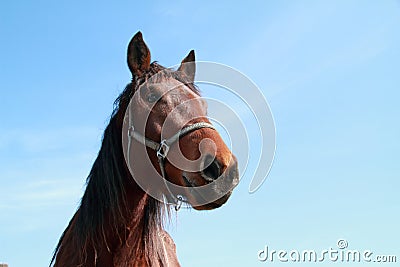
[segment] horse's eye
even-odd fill
[[[146,98],[149,103],[153,103],[157,101],[159,97],[157,94],[153,93],[149,93]]]

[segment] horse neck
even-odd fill
[[[105,262],[105,266],[139,266],[143,267],[150,266],[180,266],[177,259],[176,254],[175,245],[171,237],[163,230],[161,218],[161,207],[159,202],[144,192],[136,183],[127,168],[125,170],[126,180],[125,201],[126,205],[123,209],[123,224],[119,221],[112,221],[116,218],[108,217],[105,224],[102,228],[104,229],[106,242],[102,243],[99,249],[102,253],[98,256],[98,266]]]
[[[164,267],[168,266],[173,267],[179,267],[180,265],[176,255],[176,247],[174,242],[170,235],[163,229],[161,218],[164,207],[158,201],[142,191],[142,189],[137,185],[129,174],[132,184],[127,191],[127,201],[129,204],[129,222],[123,230],[116,236],[114,234],[113,239],[124,235],[124,241],[123,239],[113,256],[114,262],[114,266],[141,266]]]
[[[97,212],[96,205],[102,205],[104,201],[98,193],[103,194],[102,190],[110,186],[109,182],[112,176],[106,177],[101,171],[105,162],[119,162],[123,159],[122,144],[111,137],[121,137],[121,130],[114,125],[121,125],[122,120],[118,114],[111,121],[105,132],[102,148],[92,170],[90,177],[81,205],[63,234],[57,247],[55,255],[56,259],[54,266],[179,266],[175,252],[175,245],[170,237],[162,228],[161,217],[162,207],[157,201],[149,196],[137,185],[126,166],[117,166],[118,173],[122,175],[119,184],[112,185],[119,188],[118,193],[121,198],[118,206],[113,205],[114,201],[108,202],[107,206],[109,210],[105,213],[100,225],[95,227],[91,224],[90,215]],[[114,158],[109,158],[110,154],[107,149],[118,149]],[[117,207],[121,214],[113,212]],[[116,197],[111,199],[120,199]]]
[[[56,252],[55,267],[62,266],[125,266],[121,264],[114,264],[116,259],[119,261],[138,258],[135,254],[124,252],[124,246],[129,245],[130,251],[141,251],[141,240],[143,239],[145,223],[144,218],[145,210],[149,197],[143,191],[132,188],[127,191],[127,202],[129,205],[124,210],[125,223],[116,222],[108,213],[103,223],[95,236],[88,236],[83,245],[81,241],[80,232],[78,225],[79,218],[85,216],[82,205],[77,211],[71,220],[67,228],[64,232]]]
[[[148,255],[149,237],[155,237],[154,233],[161,225],[159,220],[151,221],[159,214],[158,205],[136,184],[125,164],[117,163],[123,160],[122,149],[117,149],[121,144],[112,137],[122,135],[113,128],[113,122],[107,127],[101,150],[92,168],[84,196],[80,206],[61,238],[56,250],[56,259],[55,266],[78,265],[91,266],[113,266],[114,255],[121,255],[128,259],[136,258],[136,254]],[[127,243],[135,254],[118,253]],[[111,153],[110,148],[116,149]],[[103,165],[111,163],[115,165]],[[151,240],[151,244],[157,240]],[[102,261],[106,263],[101,265]]]
[[[129,204],[127,218],[127,224],[122,226],[117,233],[111,231],[109,239],[118,245],[112,250],[114,252],[113,261],[114,266],[155,266],[154,262],[158,262],[158,258],[148,249],[153,249],[154,243],[157,247],[158,242],[157,237],[158,231],[162,230],[161,226],[148,221],[148,211],[151,199],[146,193],[140,194],[141,190],[136,190],[135,188],[127,190],[127,201]],[[148,245],[149,240],[153,245],[151,246]]]

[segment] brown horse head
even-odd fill
[[[128,48],[128,65],[136,84],[127,113],[125,123],[131,122],[136,132],[150,140],[159,143],[170,138],[181,131],[193,125],[211,125],[207,116],[207,103],[201,98],[198,88],[194,85],[195,69],[195,54],[193,50],[185,57],[177,70],[165,68],[156,63],[150,63],[150,52],[139,31],[132,39]],[[188,203],[196,209],[213,209],[221,206],[227,201],[234,187],[238,184],[239,178],[236,158],[226,145],[217,131],[211,126],[194,129],[171,144],[165,162],[165,177],[171,183],[161,187],[169,187],[162,192],[170,199],[170,194],[184,196]],[[143,144],[136,142],[136,148],[132,154],[132,161],[128,162],[135,178],[140,177],[157,176],[162,180],[162,172],[155,149],[141,150],[148,155],[144,156],[137,152]]]

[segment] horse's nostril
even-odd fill
[[[221,174],[221,167],[218,161],[211,155],[206,155],[204,158],[204,165],[202,166],[206,167],[202,170],[203,177],[207,179],[208,178],[214,180],[216,180]]]

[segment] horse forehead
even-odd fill
[[[164,95],[171,106],[171,107],[175,107],[176,105],[180,105],[182,104],[188,108],[194,104],[199,104],[199,106],[195,105],[193,107],[200,107],[200,112],[206,112],[207,108],[207,105],[204,99],[201,97],[190,88],[184,84],[174,79],[172,79],[167,81],[169,82],[155,84]]]
[[[200,97],[187,86],[181,82],[175,79],[170,78],[172,79],[168,79],[164,82],[155,84],[158,88],[159,87],[162,92],[167,93],[183,95],[187,95],[192,97],[196,98]]]

